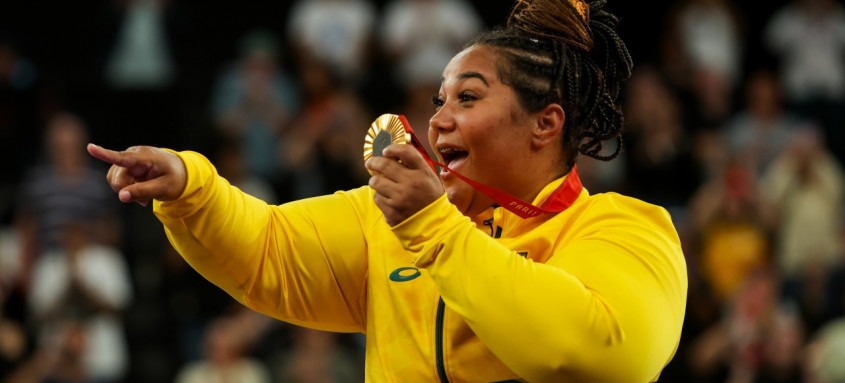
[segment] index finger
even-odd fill
[[[89,154],[98,159],[111,164],[123,167],[128,167],[135,164],[134,157],[125,155],[126,152],[120,152],[104,148],[90,142],[87,147]]]

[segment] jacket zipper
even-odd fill
[[[443,338],[445,309],[445,303],[442,298],[439,298],[436,314],[436,332],[435,336],[436,346],[436,365],[439,378],[442,383],[448,383],[449,381],[446,372],[445,367]]]
[[[436,331],[435,335],[436,349],[436,366],[439,379],[441,383],[449,383],[445,368],[444,350],[443,337],[444,327],[445,307],[445,303],[440,296],[438,303],[436,314]],[[500,238],[502,234],[502,227],[494,225],[494,219],[492,218],[483,221],[483,225],[490,227],[490,236],[494,238]]]

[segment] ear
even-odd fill
[[[532,132],[532,148],[536,150],[541,149],[550,145],[560,144],[563,131],[563,127],[565,120],[565,113],[561,106],[555,102],[547,106],[536,115],[536,124]]]

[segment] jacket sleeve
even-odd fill
[[[600,229],[583,229],[569,245],[556,250],[547,263],[541,264],[519,256],[479,230],[443,197],[392,229],[406,248],[414,254],[416,265],[428,270],[448,307],[459,314],[490,350],[518,375],[529,382],[587,381],[594,382],[647,382],[655,380],[673,355],[678,344],[686,301],[686,271],[677,236],[664,210],[656,208],[646,214],[657,214],[663,223],[649,226],[617,212],[601,220]]]
[[[224,290],[241,303],[257,311],[287,322],[322,330],[344,332],[363,332],[366,301],[365,281],[367,268],[366,245],[359,213],[354,202],[365,190],[361,189],[274,206],[244,193],[216,174],[216,170],[206,158],[194,152],[177,152],[187,167],[188,180],[186,187],[179,199],[167,202],[154,201],[154,212],[163,224],[168,239],[189,264],[207,279]]]

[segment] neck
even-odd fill
[[[553,181],[563,176],[568,171],[562,161],[558,158],[545,158],[545,156],[537,156],[535,160],[528,164],[515,176],[516,182],[510,183],[518,188],[509,191],[515,196],[527,202],[532,202],[544,187]]]
[[[526,191],[520,195],[515,195],[527,202],[532,203],[536,199],[539,194],[548,184],[562,176],[562,174],[553,173],[549,173],[544,177],[537,177],[533,178],[533,182],[530,187],[526,187]]]

